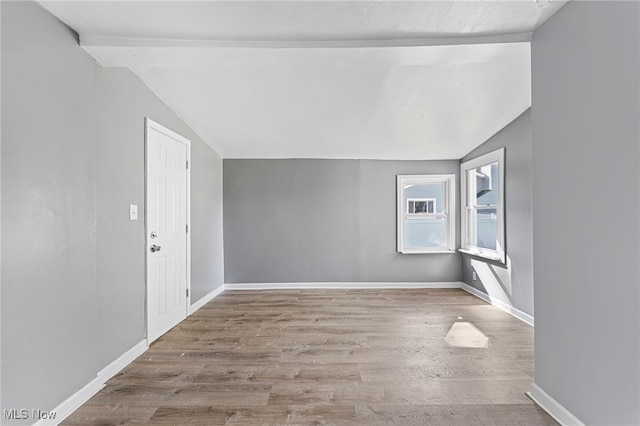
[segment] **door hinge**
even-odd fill
[[[188,299],[189,295],[189,289],[186,289],[186,296]]]
[[[187,234],[189,232],[189,228],[187,223],[185,226],[186,232]]]
[[[190,168],[189,167],[189,161],[186,161],[186,169]]]

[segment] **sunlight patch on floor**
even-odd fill
[[[460,321],[454,323],[448,332],[445,338],[446,343],[453,347],[472,348],[488,348],[489,344],[489,338],[472,324],[465,321]]]

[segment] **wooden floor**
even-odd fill
[[[533,380],[533,328],[515,319],[461,290],[367,290],[227,291],[152,344],[149,350],[107,383],[106,387],[67,419],[64,424],[71,425],[144,423],[156,425],[275,424],[522,425],[556,425],[554,421],[524,395]]]

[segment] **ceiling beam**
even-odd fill
[[[163,48],[249,48],[278,49],[351,48],[420,47],[435,46],[530,42],[532,38],[532,33],[510,34],[477,36],[437,37],[414,39],[391,39],[341,40],[189,40],[119,37],[114,37],[84,34],[80,34],[80,46],[86,47]]]

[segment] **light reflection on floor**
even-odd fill
[[[489,344],[489,338],[472,324],[466,321],[456,321],[451,327],[444,339],[446,343],[453,347],[470,348],[488,348]]]

